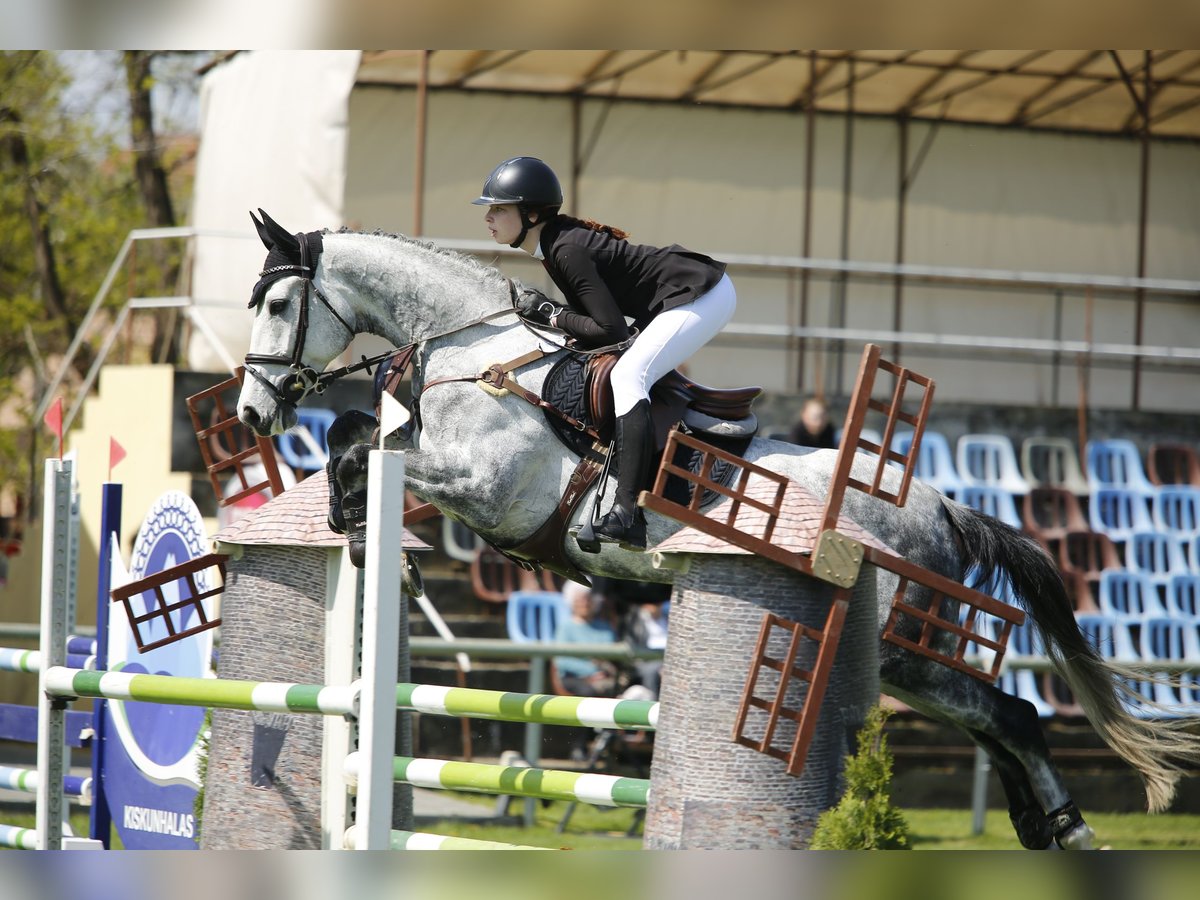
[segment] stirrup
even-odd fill
[[[621,549],[644,552],[646,548],[646,522],[640,507],[635,506],[626,521],[621,507],[615,506],[595,527],[595,535],[601,543],[616,543]]]

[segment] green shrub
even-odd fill
[[[874,706],[858,734],[858,751],[847,758],[844,772],[846,790],[838,805],[822,814],[819,820],[810,846],[814,849],[911,849],[908,824],[901,811],[890,803],[890,787],[893,760],[883,733],[883,726],[890,713],[879,706]]]

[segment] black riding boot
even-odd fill
[[[628,412],[616,420],[616,450],[619,467],[613,507],[595,527],[595,534],[602,542],[619,544],[623,549],[644,550],[646,545],[646,523],[642,509],[637,504],[637,496],[648,481],[654,453],[654,434],[649,402],[642,399]]]

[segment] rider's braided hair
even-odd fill
[[[528,211],[535,211],[539,213],[539,221],[556,219],[559,223],[565,226],[580,226],[609,235],[618,240],[626,240],[629,236],[627,232],[617,227],[600,223],[592,219],[583,219],[558,212],[559,207],[527,207]]]
[[[614,238],[620,240],[626,240],[628,237],[628,233],[622,229],[609,225],[603,224],[591,219],[582,219],[560,213],[557,218],[565,224],[585,227],[592,230],[608,234]]]

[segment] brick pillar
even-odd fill
[[[764,611],[820,629],[828,611],[834,587],[758,557],[710,554],[693,556],[689,571],[676,578],[664,663],[659,726],[655,741],[651,794],[645,825],[646,849],[782,849],[807,847],[819,814],[837,803],[842,791],[841,774],[845,756],[853,751],[855,734],[879,696],[878,623],[874,568],[864,566],[853,595],[805,770],[800,777],[786,775],[786,763],[732,742],[731,737]],[[816,647],[806,640],[797,661],[802,668],[812,667]]]
[[[321,757],[323,720],[321,716],[213,709],[200,849],[321,849]],[[247,545],[241,559],[228,559],[217,673],[223,679],[320,684],[324,679],[324,624],[327,548]]]

